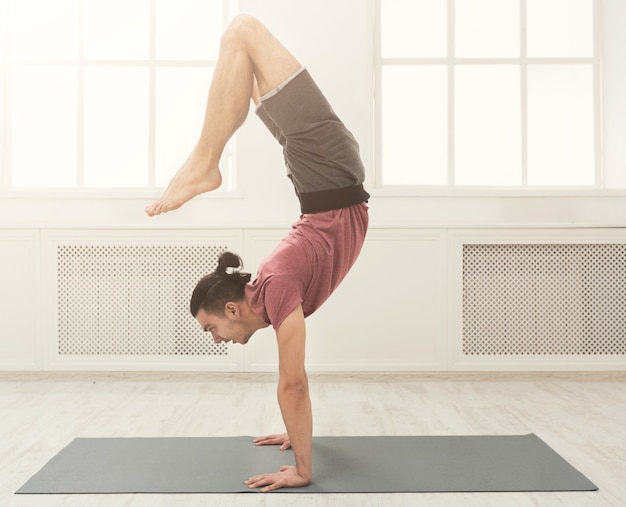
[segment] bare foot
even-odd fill
[[[222,177],[218,167],[211,168],[201,163],[195,162],[192,155],[179,170],[170,182],[167,188],[161,197],[151,205],[146,207],[145,210],[148,216],[153,216],[177,209],[197,195],[217,189],[222,184]]]

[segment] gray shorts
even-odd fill
[[[364,169],[360,156],[358,144],[354,137],[337,116],[307,70],[302,68],[274,90],[262,96],[255,112],[282,146],[287,171],[300,201],[302,213],[309,213],[347,207],[367,201],[369,194],[363,189]]]

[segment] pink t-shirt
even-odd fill
[[[246,286],[246,298],[252,310],[277,331],[283,321],[298,305],[302,304],[305,317],[309,316],[325,302],[346,275],[358,257],[364,241],[368,224],[368,206],[364,203],[349,207],[323,212],[302,215],[299,221],[294,224],[291,232],[261,264],[255,280]]]

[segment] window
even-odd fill
[[[600,159],[600,110],[597,0],[377,0],[379,43],[377,86],[377,184],[381,186],[477,186],[519,188],[560,187],[603,187]]]
[[[180,0],[0,0],[0,50],[2,70],[0,112],[2,120],[0,169],[3,190],[30,189],[89,189],[146,190],[164,187],[189,154],[201,128],[208,89],[217,56],[219,40],[230,14],[228,1]],[[222,190],[233,190],[231,148],[227,147],[221,167],[225,183]]]

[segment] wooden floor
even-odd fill
[[[601,488],[596,492],[574,493],[510,493],[297,495],[263,494],[199,495],[13,495],[14,491],[75,437],[181,436],[214,436],[259,435],[283,430],[275,396],[275,377],[271,375],[161,374],[4,374],[0,374],[0,502],[3,507],[35,507],[78,506],[82,507],[275,506],[430,506],[456,506],[505,507],[512,506],[621,507],[626,505],[626,374],[574,374],[354,375],[311,375],[311,380],[315,435],[420,435],[519,434],[535,433]]]

